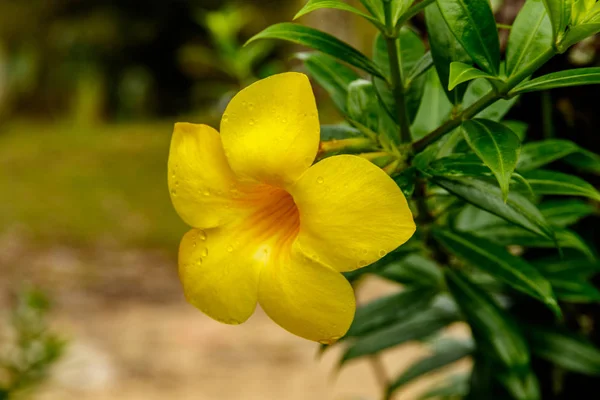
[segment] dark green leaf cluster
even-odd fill
[[[326,90],[346,121],[342,124],[322,127],[321,157],[349,152],[373,161],[394,178],[409,200],[419,230],[409,242],[372,265],[345,275],[358,288],[364,275],[375,275],[398,284],[398,292],[360,306],[349,332],[340,342],[346,345],[340,365],[412,341],[424,341],[431,349],[430,355],[417,361],[388,384],[387,397],[417,378],[468,356],[475,362],[472,373],[454,376],[422,397],[535,400],[541,398],[535,361],[542,358],[556,371],[600,376],[600,350],[586,338],[584,329],[567,329],[565,321],[582,317],[578,304],[600,302],[600,293],[591,280],[600,269],[595,250],[577,231],[579,221],[597,215],[600,192],[585,179],[600,174],[600,157],[566,139],[526,140],[527,125],[520,121],[502,120],[517,100],[531,92],[570,86],[600,84],[600,68],[585,68],[556,72],[530,79],[541,66],[573,44],[600,31],[600,6],[589,1],[553,0],[527,0],[511,28],[504,55],[501,50],[495,18],[488,0],[361,0],[364,10],[340,0],[309,0],[297,17],[324,8],[335,8],[361,16],[378,28],[371,58],[329,34],[291,22],[270,26],[251,40],[270,38],[292,41],[315,51],[298,55],[309,75]],[[445,327],[456,322],[468,323],[473,338],[453,338],[443,334]],[[411,26],[411,18],[423,12],[426,32]],[[533,309],[541,317],[533,319],[524,311]]]

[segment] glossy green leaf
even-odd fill
[[[577,154],[571,154],[565,157],[564,161],[581,171],[592,173],[600,176],[600,155],[594,153],[590,151],[581,148]]]
[[[534,170],[522,174],[527,180],[536,194],[545,195],[569,195],[586,197],[600,202],[600,193],[590,184],[579,177],[558,172],[545,170]]]
[[[461,103],[467,87],[467,84],[460,85],[450,92],[448,88],[450,73],[450,64],[453,62],[471,62],[470,58],[460,43],[450,30],[436,3],[425,9],[425,20],[427,27],[429,41],[432,57],[440,80],[442,84],[443,89],[451,103],[456,104]]]
[[[416,184],[418,170],[414,167],[410,167],[405,169],[397,175],[393,176],[394,180],[399,187],[407,198],[411,198],[414,192]]]
[[[515,371],[526,371],[530,360],[529,349],[516,323],[498,304],[486,291],[474,283],[461,272],[446,268],[445,272],[448,288],[465,316],[471,328],[478,350],[482,351],[488,360],[493,360]]]
[[[309,75],[319,83],[327,92],[339,110],[345,115],[346,109],[348,90],[350,83],[360,78],[352,69],[338,62],[333,58],[321,53],[314,52],[304,53],[295,54],[297,58],[303,61],[305,67]]]
[[[411,365],[397,378],[390,384],[387,390],[387,398],[390,398],[396,390],[419,377],[455,362],[471,354],[474,350],[474,344],[471,339],[461,340],[447,338],[443,338],[435,342],[433,346],[431,355],[421,359]]]
[[[405,290],[388,296],[380,298],[362,306],[358,307],[352,324],[345,337],[360,337],[407,319],[417,314],[426,310],[437,292],[433,290],[425,290],[421,288]]]
[[[527,143],[523,145],[521,151],[517,165],[517,171],[524,172],[533,170],[571,154],[579,152],[580,148],[574,143],[568,140],[558,139],[549,139],[547,140]]]
[[[370,15],[364,13],[358,9],[350,5],[342,0],[309,0],[301,10],[294,16],[294,20],[313,11],[326,8],[331,9],[336,9],[350,12],[354,14],[362,17],[366,19],[372,23],[379,28],[384,28],[380,21],[376,18]]]
[[[569,22],[571,13],[572,4],[572,0],[543,0],[544,4],[549,15],[552,27],[554,40],[557,41],[562,35]]]
[[[463,104],[463,108],[466,108],[470,106],[482,97],[486,95],[491,91],[494,90],[490,82],[486,79],[476,79],[469,84],[464,96]],[[476,115],[477,118],[482,118],[499,121],[503,118],[517,101],[517,97],[513,97],[508,100],[502,99],[495,102],[490,105]]]
[[[463,122],[462,129],[465,139],[472,149],[477,155],[494,174],[499,184],[503,194],[503,198],[506,199],[508,195],[510,180],[515,169],[521,148],[521,144],[517,135],[504,125],[490,120],[478,119],[474,119]]]
[[[511,94],[517,94],[536,91],[546,90],[563,87],[579,86],[584,85],[600,84],[600,67],[591,67],[589,68],[581,68],[561,71],[549,74],[521,83],[511,91]]]
[[[600,303],[600,291],[591,283],[580,279],[576,279],[568,277],[550,277],[548,279],[552,286],[557,296],[561,301],[573,303],[580,303],[584,304],[591,303]]]
[[[436,171],[436,174],[440,174],[446,176],[461,176],[484,177],[489,177],[493,174],[489,167],[488,168],[476,154],[453,154],[452,155],[438,159],[431,163],[430,168]]]
[[[541,203],[538,207],[547,222],[554,226],[561,227],[565,227],[576,223],[580,220],[595,213],[595,208],[593,205],[577,199],[563,199],[559,200],[548,200]]]
[[[361,4],[369,11],[369,13],[380,21],[385,21],[383,8],[383,4],[381,0],[360,0]]]
[[[411,128],[411,133],[414,140],[418,140],[444,123],[450,116],[452,105],[448,99],[438,77],[436,71],[430,70],[426,76],[426,81],[422,101]]]
[[[450,300],[440,297],[434,303],[430,308],[409,318],[360,338],[349,347],[343,355],[340,361],[343,364],[351,360],[367,355],[372,355],[391,347],[410,341],[422,339],[435,333],[452,323],[458,320],[459,316],[456,308]],[[445,303],[440,306],[440,302]]]
[[[431,51],[427,51],[413,66],[412,69],[408,73],[403,82],[404,82],[405,87],[409,88],[414,80],[418,78],[422,75],[426,73],[433,65],[433,60],[432,56]]]
[[[379,130],[379,103],[372,82],[361,79],[352,82],[348,87],[348,92],[346,109],[348,117],[353,121],[359,122],[361,124],[376,132]]]
[[[444,18],[453,34],[473,60],[485,71],[493,75],[498,75],[499,70],[500,54],[499,42],[495,19],[488,0],[438,0],[437,3]]]
[[[502,121],[502,125],[503,124],[513,131],[518,136],[521,141],[522,143],[526,137],[527,131],[529,127],[530,126],[526,123],[521,121],[513,120],[506,120]]]
[[[553,43],[552,26],[544,5],[541,0],[527,0],[514,22],[509,36],[506,53],[506,72],[508,76],[514,75],[524,68],[530,65],[534,60],[551,47]]]
[[[280,23],[270,26],[250,39],[247,43],[260,39],[279,39],[288,41],[308,47],[322,52],[356,67],[369,73],[374,76],[383,78],[383,72],[372,61],[353,47],[329,34],[320,31],[313,28],[291,23]]]
[[[391,4],[391,12],[392,25],[395,26],[397,22],[401,17],[408,9],[410,7],[414,0],[390,0]]]
[[[436,228],[433,232],[435,238],[450,252],[474,267],[487,273],[515,289],[540,300],[558,314],[561,313],[549,283],[540,273],[537,269],[521,258],[512,255],[505,248],[478,237],[465,232],[458,233]]]
[[[497,186],[475,178],[465,177],[436,175],[433,171],[432,181],[436,184],[440,186],[469,203],[539,235],[552,239],[554,235],[552,230],[539,211],[528,199],[512,191],[509,193],[506,203],[503,199],[501,191]]]
[[[338,140],[343,139],[361,137],[365,137],[359,130],[347,125],[321,125],[320,136],[321,141]]]
[[[596,20],[576,26],[570,28],[565,37],[559,44],[559,50],[561,53],[565,51],[570,47],[575,44],[583,40],[588,37],[600,32],[600,20],[596,19]]]
[[[501,79],[486,72],[480,70],[470,65],[460,62],[452,62],[450,66],[450,74],[448,86],[448,90],[452,90],[458,85],[465,82],[480,78],[492,79],[497,80]]]
[[[391,262],[379,271],[378,275],[385,278],[411,287],[434,288],[439,288],[442,286],[443,278],[440,267],[433,261],[419,254],[410,254],[405,257]]]
[[[566,333],[549,328],[529,326],[527,330],[527,334],[530,344],[532,352],[536,355],[568,370],[584,374],[596,376],[600,375],[600,350],[585,338],[576,336],[570,333]]]
[[[408,28],[403,28],[399,33],[399,37],[396,42],[399,58],[400,70],[403,81],[407,78],[413,69],[419,62],[425,53],[425,48],[421,40],[417,34]],[[424,76],[420,76],[412,81],[410,87],[406,88],[407,110],[410,121],[414,120],[416,114],[420,104],[425,82]],[[381,69],[388,80],[391,75],[387,46],[384,37],[379,33],[374,40],[373,59],[376,65]],[[395,99],[389,85],[382,79],[375,79],[374,82],[378,92],[390,116],[397,122],[397,115],[395,111]]]
[[[531,262],[535,267],[542,272],[544,276],[553,279],[563,277],[587,279],[596,274],[600,273],[600,262],[597,260],[591,260],[586,258],[564,257],[560,257],[539,259]]]

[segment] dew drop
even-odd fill
[[[203,195],[206,196],[210,196],[210,191],[206,189],[203,191]]]
[[[196,266],[198,266],[198,267],[202,265],[203,261],[203,260],[204,259],[200,258],[196,261]]]
[[[178,187],[179,185],[179,181],[175,181],[175,186]]]
[[[174,187],[171,191],[171,195],[174,196],[178,195],[177,194],[176,188],[175,190]]]
[[[227,248],[227,251],[231,253],[232,251],[233,253],[234,248],[233,250],[233,246],[229,245]]]
[[[363,249],[362,251],[363,252],[361,253],[366,255],[368,252],[368,250],[367,249]]]
[[[248,105],[246,101],[243,101],[242,104],[243,107],[247,107],[247,105]]]
[[[254,119],[250,119],[249,122],[249,123],[252,127],[255,123],[255,120]]]
[[[204,248],[201,253],[202,257],[206,257],[208,254],[208,248]]]
[[[281,122],[285,124],[286,122],[287,124],[287,118],[283,117],[285,118],[282,118]]]
[[[388,252],[382,249],[379,252],[379,256],[382,257],[384,257],[387,253]]]
[[[363,260],[359,260],[357,264],[359,268],[364,267],[367,265],[367,261]]]
[[[324,178],[322,177],[318,177],[317,179],[317,183],[322,184],[324,182]]]
[[[251,111],[254,109],[254,104],[250,102],[249,104],[248,102],[248,110]]]
[[[205,241],[207,238],[207,236],[205,232],[201,230],[198,232],[198,236],[200,240]]]
[[[192,243],[193,247],[196,247],[197,246],[197,242],[195,241]]]
[[[227,122],[229,118],[228,114],[223,114],[222,119],[223,122]]]

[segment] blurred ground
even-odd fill
[[[176,251],[179,239],[186,229],[172,209],[166,188],[166,163],[171,124],[111,125],[89,129],[62,124],[16,123],[3,127],[0,137],[0,194],[5,200],[0,208],[0,303],[7,302],[7,295],[22,282],[33,282],[54,300],[53,326],[70,341],[67,353],[56,369],[49,383],[32,398],[42,400],[169,399],[222,400],[379,399],[379,383],[368,360],[347,365],[338,375],[334,373],[341,349],[334,349],[317,359],[317,345],[289,334],[275,325],[260,310],[245,324],[235,327],[220,324],[209,319],[184,302],[176,275]],[[407,345],[386,354],[383,359],[391,378],[413,361],[425,353],[418,345]],[[359,291],[362,299],[373,298],[396,288],[381,281],[370,281]],[[398,398],[411,400],[435,379],[441,379],[438,375],[408,387]]]

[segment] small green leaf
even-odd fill
[[[587,258],[573,257],[563,257],[547,258],[532,261],[532,265],[542,272],[543,275],[550,279],[568,278],[575,279],[586,280],[600,272],[600,264],[598,261]]]
[[[530,357],[528,347],[515,321],[490,296],[486,291],[474,283],[461,272],[446,268],[445,273],[448,287],[470,326],[478,349],[484,353],[487,359],[491,359],[515,371],[526,371],[529,365]]]
[[[534,170],[522,174],[527,180],[536,194],[545,195],[569,195],[586,197],[600,202],[600,193],[590,184],[579,177],[553,171],[543,170]]]
[[[460,340],[448,338],[443,338],[434,343],[432,351],[432,355],[421,359],[411,365],[395,380],[391,383],[387,390],[387,394],[388,398],[399,388],[414,380],[426,374],[455,362],[471,354],[474,350],[474,342],[470,339],[464,340]]]
[[[321,125],[320,136],[321,141],[338,140],[350,138],[361,137],[365,136],[358,130],[350,126],[341,124],[339,125]]]
[[[418,254],[409,254],[408,256],[391,262],[379,271],[378,275],[382,277],[402,284],[411,287],[434,288],[439,288],[442,286],[443,278],[440,267],[433,261]]]
[[[513,120],[506,120],[502,121],[502,125],[503,124],[513,131],[518,136],[521,141],[522,142],[523,142],[526,136],[529,125],[526,123],[521,121]]]
[[[418,140],[444,123],[450,116],[452,105],[448,99],[438,77],[437,72],[432,70],[427,73],[425,86],[422,101],[411,127],[411,133],[414,140]]]
[[[396,323],[407,319],[427,309],[436,293],[434,290],[425,290],[415,288],[402,291],[373,301],[365,305],[358,307],[352,324],[345,337],[361,337]]]
[[[438,159],[431,163],[430,168],[435,171],[436,174],[440,174],[446,176],[461,176],[484,177],[488,177],[492,176],[492,172],[489,167],[488,168],[476,154],[453,154],[452,155]]]
[[[417,178],[417,174],[418,170],[414,167],[409,167],[401,172],[397,175],[392,177],[407,198],[411,198],[414,192]]]
[[[348,93],[346,109],[349,118],[367,127],[375,132],[379,131],[379,103],[372,82],[360,79],[358,79],[350,84],[348,87]]]
[[[434,236],[447,250],[474,267],[491,275],[515,289],[540,300],[558,314],[561,314],[549,282],[540,274],[538,270],[521,258],[512,255],[504,248],[478,237],[465,232],[458,233],[440,229],[433,229]]]
[[[384,30],[384,27],[378,19],[370,15],[366,14],[354,7],[341,0],[309,0],[301,10],[294,16],[294,20],[313,11],[326,8],[347,11],[364,18],[372,23],[377,27]]]
[[[559,44],[559,50],[561,53],[565,52],[568,48],[577,43],[588,37],[600,32],[600,22],[597,18],[595,20],[579,25],[570,28],[563,40]]]
[[[411,30],[405,27],[399,33],[399,37],[396,42],[399,59],[401,76],[404,82],[413,69],[419,62],[425,53],[425,48],[419,36]],[[421,76],[412,81],[410,87],[406,90],[407,104],[407,110],[410,121],[414,120],[415,116],[420,105],[424,87],[425,77]],[[373,59],[375,63],[383,72],[385,77],[391,77],[390,66],[387,48],[384,37],[380,34],[375,37],[373,53]],[[377,90],[390,116],[397,122],[397,114],[395,111],[395,98],[388,84],[382,79],[375,79],[374,82]]]
[[[543,0],[544,4],[549,15],[552,27],[554,39],[556,43],[561,37],[570,20],[571,10],[571,0]]]
[[[469,84],[463,100],[463,108],[466,108],[470,106],[493,90],[494,90],[490,82],[486,79],[476,79]],[[500,121],[517,101],[517,97],[513,97],[508,100],[502,99],[495,102],[480,112],[475,116],[478,118],[483,118],[495,121]]]
[[[526,329],[532,352],[536,355],[568,370],[588,375],[596,376],[600,375],[600,350],[585,338],[576,336],[570,333],[566,333],[549,328],[531,326]]]
[[[322,52],[356,67],[382,79],[384,76],[381,70],[368,58],[353,47],[329,34],[320,31],[313,28],[291,23],[281,23],[272,25],[250,39],[247,43],[260,39],[279,39],[288,41],[308,47]]]
[[[563,199],[559,200],[548,200],[541,203],[538,207],[548,223],[554,226],[561,227],[565,227],[576,223],[580,220],[595,213],[595,208],[593,205],[577,199]]]
[[[410,88],[413,81],[418,78],[429,70],[433,65],[433,60],[432,56],[431,51],[428,51],[414,64],[412,68],[408,73],[403,82],[406,88]]]
[[[565,162],[574,167],[582,171],[600,175],[600,156],[590,151],[584,149],[580,149],[578,154],[572,154],[565,157]]]
[[[345,115],[346,109],[348,90],[350,83],[360,78],[352,69],[336,61],[331,57],[321,53],[314,52],[302,53],[295,54],[297,58],[303,61],[305,67],[310,76],[316,80],[327,92],[339,110]]]
[[[363,5],[369,12],[372,16],[376,17],[378,20],[383,22],[385,19],[384,17],[383,2],[379,0],[360,0],[360,1]]]
[[[491,169],[497,179],[503,194],[503,198],[506,200],[509,190],[510,179],[515,169],[521,148],[521,144],[517,135],[504,125],[493,121],[481,119],[473,119],[462,124],[462,131],[467,142],[480,159]]]
[[[399,322],[360,338],[347,349],[340,361],[342,365],[350,360],[367,355],[375,354],[386,349],[409,341],[418,340],[433,334],[459,319],[456,307],[449,299],[443,297],[439,297],[430,308]]]
[[[426,392],[421,395],[417,400],[426,400],[434,398],[437,399],[441,398],[446,399],[462,398],[469,393],[470,383],[470,373],[466,374],[458,374],[448,377],[441,383],[434,385]]]
[[[537,0],[527,0],[514,22],[509,36],[506,53],[506,70],[508,76],[512,76],[524,68],[529,66],[534,60],[547,50],[552,47],[553,42],[552,31],[552,26],[545,8],[541,1]]]
[[[432,181],[465,201],[521,227],[544,237],[554,239],[554,233],[537,208],[526,198],[511,190],[505,203],[500,189],[496,186],[484,181],[478,179],[467,177],[437,175],[433,172]]]
[[[444,18],[453,34],[473,60],[485,71],[493,75],[498,75],[499,70],[500,50],[498,35],[494,16],[488,0],[438,0],[437,3]]]
[[[517,171],[524,172],[533,170],[571,154],[579,152],[580,148],[574,143],[568,140],[558,139],[549,139],[543,141],[531,142],[524,144],[521,151],[517,165]]]
[[[502,80],[495,76],[491,75],[472,66],[461,62],[452,62],[450,66],[450,74],[448,88],[449,91],[453,90],[459,84],[480,78],[492,79],[497,80]]]
[[[553,89],[555,88],[576,86],[587,85],[600,84],[600,67],[591,67],[587,68],[581,68],[561,71],[549,74],[521,83],[510,92],[511,95],[529,92]]]
[[[589,303],[600,303],[600,291],[591,283],[580,279],[576,279],[568,277],[553,277],[548,278],[557,296],[560,300],[565,302],[586,304]]]
[[[469,56],[449,28],[437,4],[433,4],[425,9],[425,20],[427,27],[429,42],[431,48],[431,52],[437,72],[443,88],[451,103],[456,104],[460,104],[467,88],[467,84],[461,85],[451,91],[447,90],[450,76],[450,64],[453,62],[470,62],[471,60]]]

